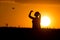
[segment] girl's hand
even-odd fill
[[[33,10],[29,11],[32,12],[33,12]]]

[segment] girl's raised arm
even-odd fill
[[[33,11],[32,9],[29,14],[29,16],[32,20],[33,19],[35,18],[31,16],[31,14]]]

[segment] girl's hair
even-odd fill
[[[35,12],[34,16],[39,16],[41,14],[39,12]]]

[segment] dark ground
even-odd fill
[[[37,31],[30,28],[12,28],[12,27],[0,27],[0,33],[2,33],[3,32],[5,34],[6,33],[10,35],[10,34],[13,34],[13,35],[18,35],[20,38],[24,39],[25,38],[29,40],[36,39],[36,40],[39,40],[40,39],[40,40],[56,40],[57,39],[57,40],[60,39],[60,29],[40,29],[39,31]],[[9,33],[10,33],[10,34]],[[16,34],[17,33],[17,34]],[[17,37],[17,36],[16,37]]]

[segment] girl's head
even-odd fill
[[[38,17],[40,14],[39,12],[35,12],[34,16]]]

